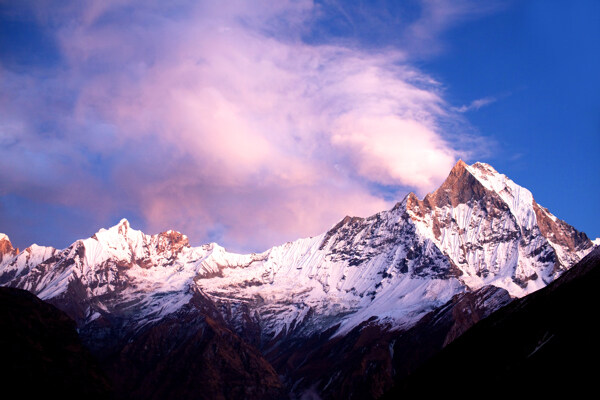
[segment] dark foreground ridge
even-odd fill
[[[597,290],[600,284],[600,248],[598,247],[549,286],[521,299],[516,300],[479,323],[448,346],[412,375],[399,383],[383,399],[408,398],[459,395],[463,398],[480,397],[482,393],[492,392],[496,395],[511,395],[519,397],[569,393],[571,398],[596,392],[599,369],[600,344],[598,338],[597,320],[600,303]]]
[[[42,301],[27,291],[19,289],[0,287],[0,386],[4,394],[17,392],[20,399],[47,398],[74,399],[106,399],[111,397],[111,389],[108,381],[88,351],[81,344],[74,322],[66,314],[55,307]]]

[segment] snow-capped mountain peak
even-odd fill
[[[131,227],[125,218],[113,227],[100,230],[90,238],[78,241],[65,250],[48,252],[49,257],[35,265],[0,271],[0,282],[27,289],[67,310],[82,326],[112,320],[125,321],[136,329],[193,304],[211,302],[235,331],[258,331],[263,340],[322,332],[337,325],[340,335],[373,317],[394,328],[409,326],[430,310],[446,302],[456,294],[492,285],[505,289],[513,296],[522,296],[548,284],[592,249],[592,241],[536,204],[532,194],[486,164],[478,163],[469,166],[460,159],[440,188],[421,199],[411,193],[391,209],[366,218],[346,217],[323,234],[274,247],[260,254],[232,254],[215,243],[192,248],[186,236],[173,230],[149,236]]]
[[[507,289],[513,296],[522,296],[544,286],[585,255],[591,248],[589,238],[555,217],[535,202],[530,191],[520,186],[487,164],[477,163],[470,166],[459,160],[453,168],[445,182],[435,191],[427,195],[422,201],[412,194],[407,198],[407,210],[420,234],[431,239],[461,273],[459,278],[472,289],[491,284]]]
[[[125,240],[129,242],[135,242],[141,240],[144,235],[141,231],[132,229],[127,219],[122,219],[119,223],[107,229],[102,228],[91,237],[99,242],[108,243],[114,243],[119,242]]]
[[[511,212],[515,217],[519,225],[524,229],[532,229],[536,222],[536,217],[533,208],[533,196],[530,191],[516,184],[505,175],[497,172],[493,167],[488,164],[478,162],[465,168],[474,176],[488,189],[497,193],[508,206]]]
[[[11,259],[19,253],[19,249],[13,248],[12,244],[8,236],[4,233],[0,233],[0,266],[8,262],[9,259]]]

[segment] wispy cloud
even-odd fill
[[[282,241],[320,233],[345,214],[366,215],[388,207],[387,193],[373,191],[373,183],[399,192],[411,189],[423,194],[440,184],[459,155],[474,149],[451,144],[441,128],[459,112],[483,106],[494,100],[482,99],[456,111],[447,106],[437,82],[407,62],[407,48],[350,46],[339,41],[312,43],[302,39],[321,9],[310,1],[270,2],[182,2],[175,7],[159,2],[113,1],[35,9],[39,19],[53,26],[64,65],[48,76],[32,70],[22,73],[1,69],[0,84],[10,89],[0,94],[2,142],[12,145],[0,149],[0,177],[6,192],[80,208],[104,217],[137,207],[149,231],[179,228],[198,242],[214,239],[234,248],[260,250]],[[430,21],[433,29],[441,29],[465,10],[451,14],[450,3],[443,3],[449,14]],[[424,2],[424,10],[430,10],[430,2]]]
[[[464,113],[469,111],[478,110],[481,108],[491,104],[497,101],[497,97],[485,97],[478,99],[474,100],[469,104],[454,108],[454,110],[460,113]]]

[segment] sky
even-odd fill
[[[324,232],[346,215],[365,216],[390,208],[411,191],[421,197],[439,187],[457,160],[486,162],[531,191],[538,203],[592,238],[600,237],[600,1],[505,0],[313,1],[172,1],[146,0],[60,1],[0,0],[0,228],[20,249],[34,243],[62,248],[126,217],[134,228],[153,234],[173,228],[189,236],[192,246],[214,241],[235,252],[263,251],[274,245]]]

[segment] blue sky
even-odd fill
[[[600,209],[595,206],[600,199],[600,75],[600,1],[524,1],[511,3],[502,11],[453,29],[446,37],[448,48],[443,54],[423,64],[423,68],[445,84],[447,88],[447,99],[454,104],[469,104],[470,99],[491,97],[497,100],[482,108],[464,113],[471,125],[482,134],[495,142],[494,150],[483,158],[515,181],[531,190],[538,202],[548,208],[556,215],[594,238],[600,236]]]
[[[600,236],[600,177],[600,3],[596,1],[455,1],[433,0],[347,2],[340,1],[218,2],[180,0],[175,2],[114,0],[85,2],[0,1],[0,228],[22,249],[33,242],[62,248],[126,217],[134,227],[152,233],[174,228],[187,234],[194,245],[214,240],[235,251],[257,251],[299,237],[319,234],[347,214],[364,216],[390,207],[411,190],[422,196],[439,186],[457,159],[487,162],[533,192],[535,199],[559,217],[594,238]]]

